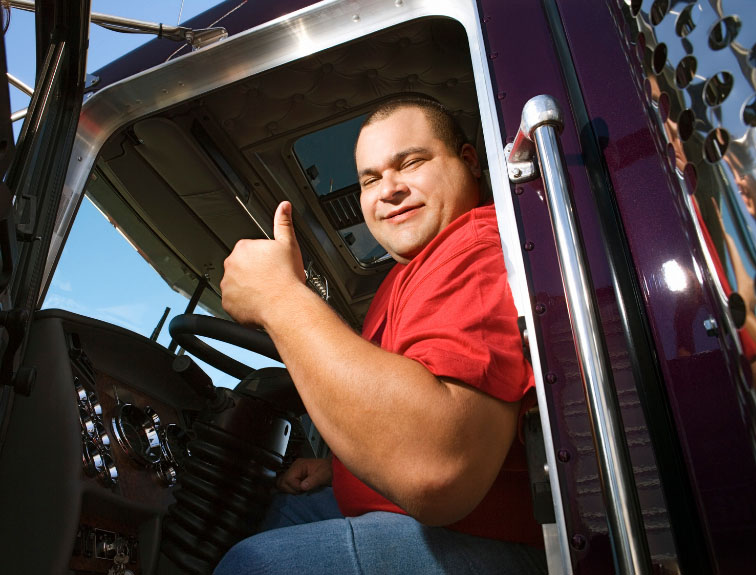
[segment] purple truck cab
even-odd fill
[[[87,1],[48,0],[37,4],[39,82],[16,146],[7,126],[0,141],[0,165],[7,174],[0,190],[0,556],[9,573],[107,573],[120,561],[135,574],[208,573],[265,509],[273,476],[298,456],[323,456],[328,452],[283,368],[252,369],[197,339],[198,335],[226,341],[280,361],[268,335],[229,324],[219,302],[223,261],[239,238],[268,238],[276,204],[291,200],[309,285],[357,330],[392,260],[366,232],[351,155],[359,123],[375,104],[401,93],[428,93],[452,109],[484,161],[486,189],[495,202],[505,262],[537,388],[538,405],[525,420],[534,513],[542,525],[550,574],[738,574],[756,571],[756,27],[756,7],[734,0],[609,0],[591,3],[562,0],[398,0],[223,2],[85,78]],[[173,291],[186,296],[186,312],[171,321],[171,344],[156,343],[168,310],[151,337],[104,320],[42,305],[84,197],[101,211]],[[219,387],[179,346],[240,381],[233,390]]]

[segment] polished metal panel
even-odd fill
[[[562,575],[567,572],[559,548],[559,535],[556,524],[544,524],[542,526],[544,541],[544,547],[546,554],[547,567],[549,575]]]
[[[706,326],[709,337],[718,337],[724,348],[735,347],[734,354],[740,356],[733,374],[739,403],[751,435],[752,449],[756,453],[756,351],[756,230],[756,10],[753,2],[738,0],[671,0],[664,2],[625,0],[626,35],[641,63],[640,78],[659,135],[666,145],[669,163],[685,193],[681,199],[695,226],[707,270],[697,270],[695,278],[683,270],[676,284],[667,282],[670,290],[678,289],[684,279],[690,284],[701,283],[703,271],[712,279],[718,293],[716,329]],[[745,308],[744,318],[734,313],[731,304],[733,294],[741,297]],[[661,270],[661,275],[669,277],[668,270]]]
[[[559,104],[549,96],[542,95],[531,99],[524,106],[521,124],[511,155],[525,161],[534,143],[546,194],[556,243],[560,266],[580,369],[591,419],[609,525],[618,572],[625,575],[650,574],[650,564],[644,529],[618,402],[611,377],[611,370],[600,339],[601,328],[591,289],[590,277],[569,191],[558,133],[562,130],[564,122]]]

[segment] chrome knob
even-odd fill
[[[101,451],[100,455],[102,463],[101,468],[98,473],[98,477],[102,483],[108,486],[114,486],[118,481],[118,472],[112,457],[107,453],[102,453]]]

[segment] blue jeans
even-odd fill
[[[420,575],[490,573],[513,575],[546,574],[546,564],[543,551],[522,545],[475,537],[439,527],[427,527],[407,516],[384,512],[375,512],[356,517],[344,518],[339,511],[331,489],[327,488],[311,494],[277,496],[261,526],[262,532],[239,543],[230,550],[215,570],[215,575],[282,574],[296,573],[321,575],[380,575],[403,574]]]

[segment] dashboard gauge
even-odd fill
[[[143,410],[132,404],[125,403],[117,406],[112,422],[112,429],[117,443],[133,460],[142,465],[149,466],[156,464],[161,460],[162,455],[160,442],[154,419]]]
[[[190,455],[188,444],[189,440],[188,434],[176,424],[169,424],[163,428],[161,435],[161,447],[164,455],[164,459],[174,465],[179,471],[184,469],[184,463]]]
[[[82,460],[84,468],[86,474],[92,477],[98,477],[99,480],[106,485],[111,486],[116,484],[118,480],[118,473],[114,462],[108,450],[98,448],[92,439],[85,434],[83,434]]]

